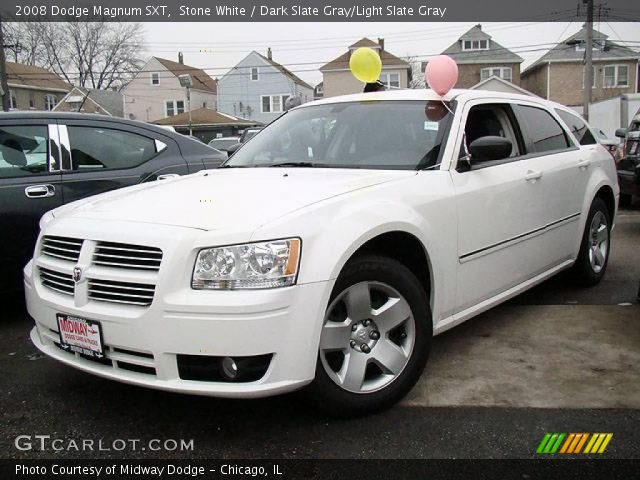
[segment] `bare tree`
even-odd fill
[[[411,68],[410,73],[409,88],[416,89],[425,88],[425,84],[423,64],[418,58],[413,56],[410,56],[405,58],[409,64]]]
[[[84,87],[98,89],[119,88],[126,84],[141,67],[143,63],[140,57],[143,46],[143,26],[139,23],[101,22],[32,23],[12,24],[9,38],[5,42],[17,48],[10,48],[11,58],[21,63],[40,66],[51,70],[72,84]]]

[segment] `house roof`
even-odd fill
[[[284,75],[296,84],[306,88],[313,89],[313,87],[301,79],[292,72],[285,67],[269,58],[264,56],[259,53],[254,51],[254,53],[260,57],[263,60],[280,71]]]
[[[217,81],[210,77],[207,73],[200,69],[159,57],[153,57],[158,61],[166,68],[176,76],[187,74],[191,75],[193,82],[193,88],[199,90],[208,91],[213,93],[217,93]]]
[[[262,123],[222,113],[212,109],[202,107],[191,111],[191,121],[192,125],[239,125],[243,126],[252,125],[259,125]],[[153,123],[159,125],[184,126],[189,125],[189,112],[185,112],[178,115],[173,116],[154,121]]]
[[[396,66],[402,68],[410,68],[409,63],[383,49],[381,49],[379,44],[365,37],[350,46],[348,51],[319,68],[321,71],[342,70],[349,69],[349,62],[352,49],[361,47],[378,48],[383,67],[392,66]]]
[[[124,117],[124,103],[122,93],[112,90],[88,89],[76,86],[69,92],[66,97],[53,108],[57,110],[64,105],[63,104],[72,102],[72,97],[79,96],[81,100],[86,96],[86,101],[91,101],[97,105],[109,115],[117,117]]]
[[[451,57],[459,64],[520,63],[524,61],[523,58],[496,42],[492,37],[482,30],[482,26],[479,23],[470,29],[458,38],[458,40],[441,53]],[[489,50],[462,50],[462,40],[488,40]]]
[[[6,61],[7,81],[10,84],[19,85],[27,87],[36,87],[45,90],[59,91],[60,90],[67,91],[71,90],[72,86],[66,82],[56,74],[44,68]]]
[[[586,40],[587,29],[583,26],[579,31],[567,38],[551,49],[536,61],[524,71],[521,73],[524,75],[549,62],[584,62],[584,51],[576,50],[576,45]],[[626,58],[640,58],[640,52],[635,51],[630,48],[618,44],[608,39],[608,36],[594,29],[593,34],[594,40],[602,45],[604,42],[604,49],[593,50],[592,55],[593,61],[612,60]]]
[[[498,91],[505,92],[501,89],[497,89],[491,88],[497,84],[508,89],[513,91],[513,92],[525,95],[536,96],[535,94],[509,81],[503,79],[497,76],[490,76],[490,77],[478,83],[470,88],[470,90],[479,90]]]

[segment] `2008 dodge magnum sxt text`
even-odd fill
[[[614,161],[601,144],[589,143],[588,126],[569,109],[537,98],[488,92],[453,90],[441,99],[430,89],[361,94],[327,99],[290,110],[240,150],[221,168],[159,183],[139,185],[66,205],[43,216],[33,260],[25,268],[26,305],[36,324],[30,337],[41,351],[62,362],[103,377],[154,388],[227,397],[262,397],[304,387],[319,406],[344,414],[376,411],[397,402],[416,382],[426,362],[432,336],[454,326],[571,266],[578,281],[595,285],[605,273],[618,194]]]

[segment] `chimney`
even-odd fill
[[[271,47],[268,47],[267,52],[267,58],[270,60],[272,60],[272,52]]]
[[[183,55],[182,51],[181,53],[180,51],[178,54],[178,63],[180,64],[184,64]]]
[[[383,49],[384,51],[384,39],[382,38],[378,38],[378,43],[380,47],[381,52]]]
[[[477,24],[476,26],[480,31],[482,29],[482,25],[481,24]]]

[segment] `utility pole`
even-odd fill
[[[6,67],[5,48],[2,23],[2,19],[0,16],[0,92],[2,100],[2,111],[9,111],[10,107],[10,93],[8,88],[8,84]]]
[[[589,118],[589,106],[591,102],[592,95],[593,73],[593,64],[592,60],[593,44],[593,24],[594,4],[594,0],[583,0],[583,3],[586,3],[587,7],[587,20],[585,25],[586,29],[585,62],[585,71],[584,75],[585,83],[584,87],[583,116],[588,122]]]

